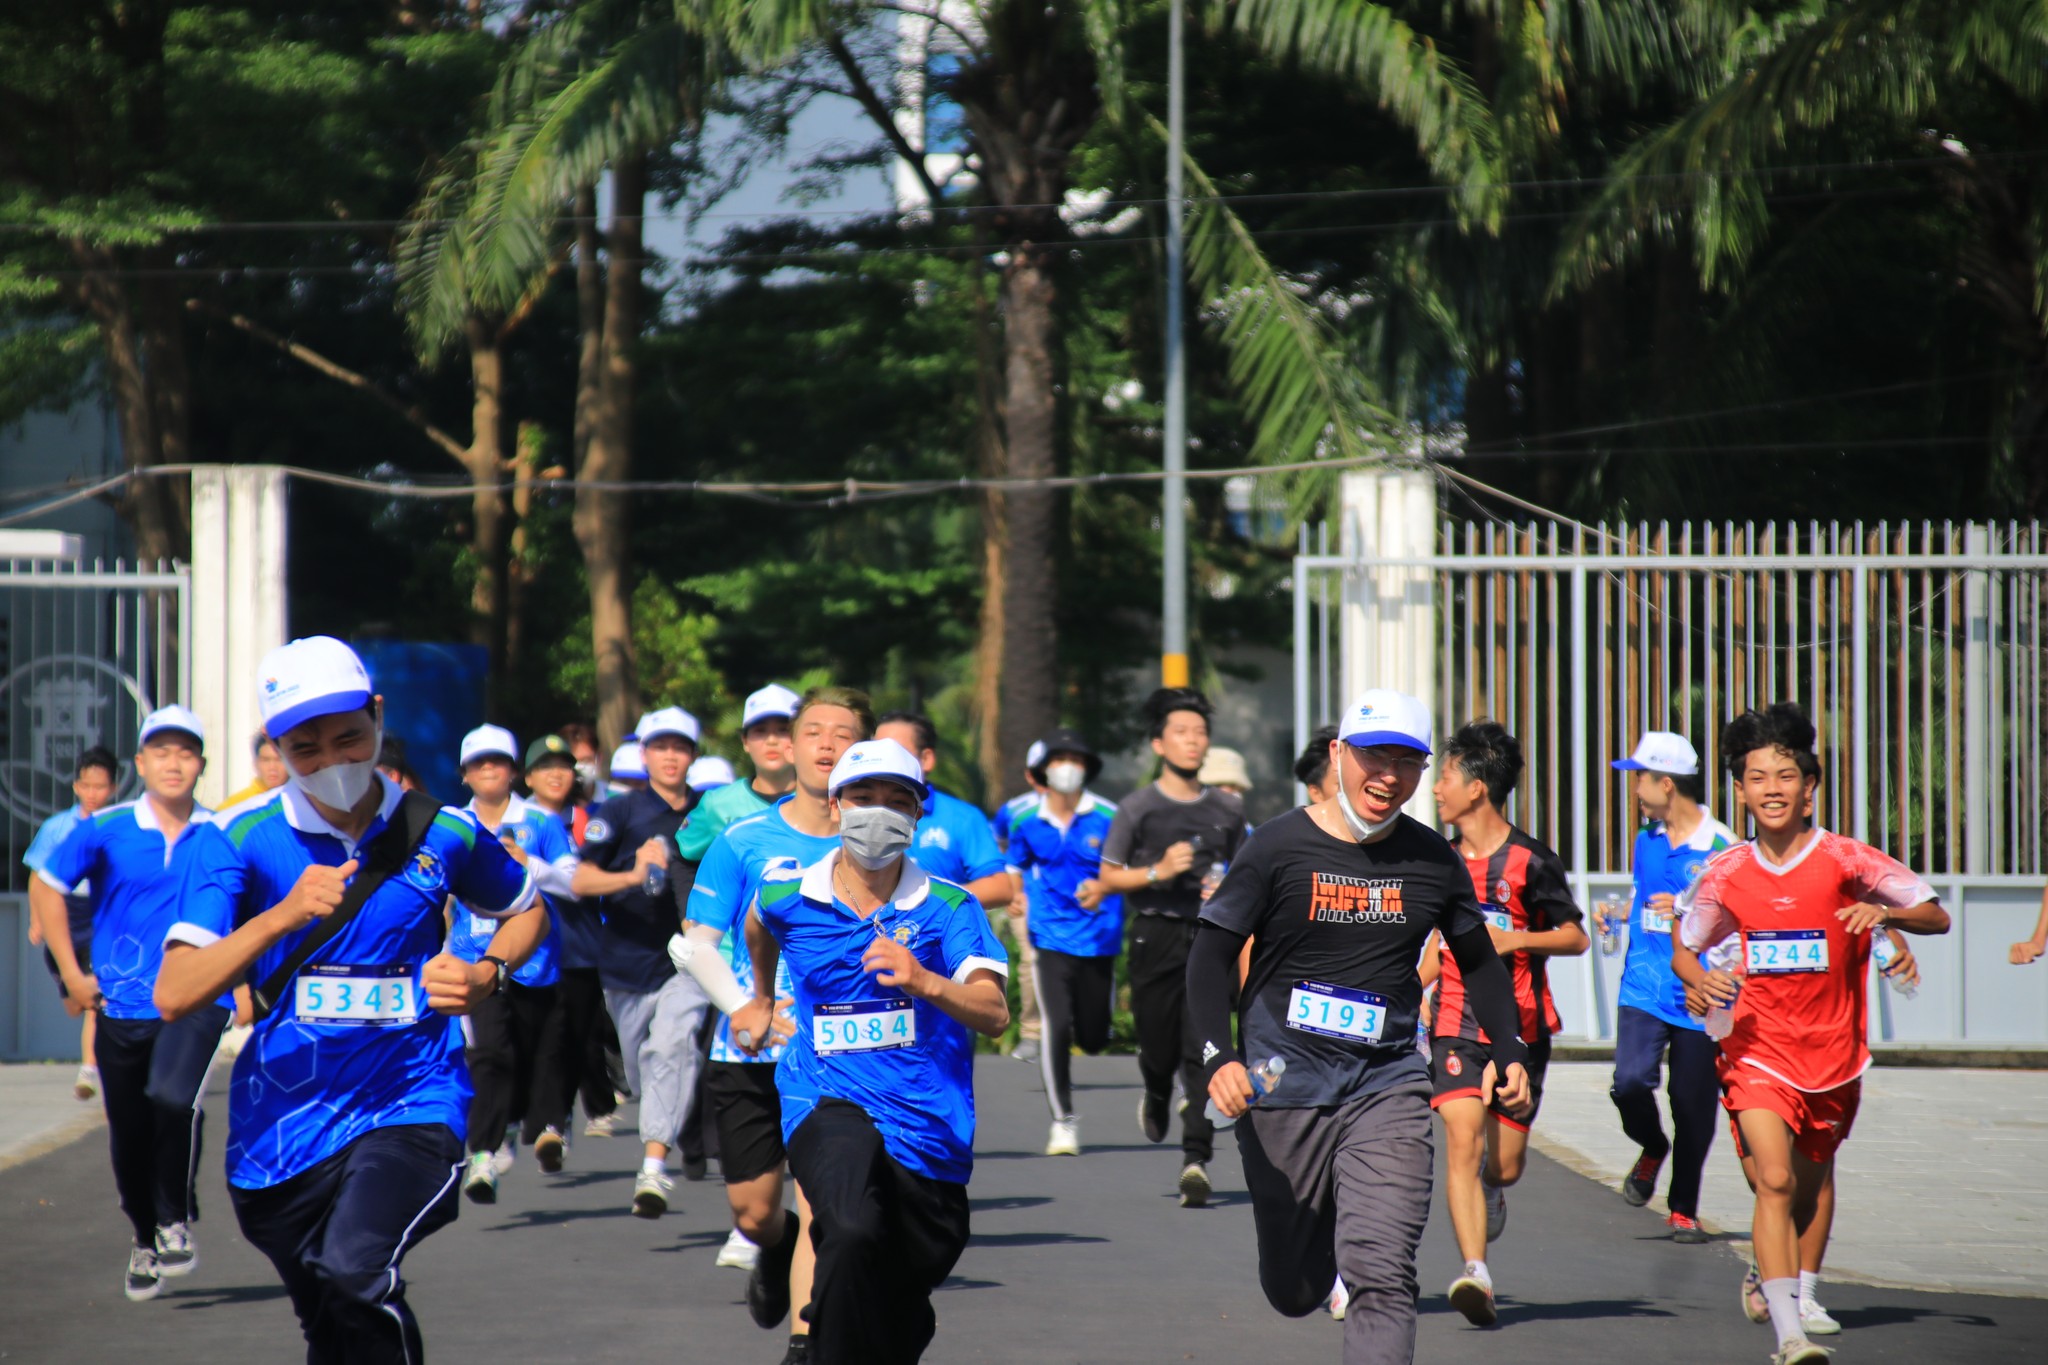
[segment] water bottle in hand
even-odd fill
[[[1898,952],[1889,935],[1880,929],[1873,934],[1872,955],[1880,974],[1902,998],[1911,999],[1917,995],[1917,983],[1911,980],[1894,977],[1890,974],[1898,958]]]
[[[1612,899],[1605,899],[1597,903],[1598,936],[1600,949],[1603,956],[1614,956],[1620,951],[1622,944],[1620,932],[1620,921],[1624,912],[1619,901]]]
[[[1286,1067],[1284,1058],[1274,1056],[1249,1069],[1249,1079],[1254,1092],[1253,1105],[1281,1084]],[[1223,1114],[1211,1098],[1205,1105],[1205,1114],[1213,1126],[1220,1129],[1232,1127],[1237,1120]]]
[[[1718,1042],[1728,1037],[1732,1031],[1733,1012],[1742,984],[1743,967],[1738,961],[1727,969],[1735,976],[1737,995],[1724,1004],[1717,1003],[1710,1006],[1704,1020],[1704,1030],[1708,1038]]]
[[[1227,872],[1229,864],[1219,859],[1211,864],[1208,870],[1204,873],[1201,883],[1200,897],[1203,902],[1207,902],[1221,885]]]
[[[650,896],[661,896],[668,886],[668,873],[665,864],[657,863],[649,863],[643,883],[644,892]]]

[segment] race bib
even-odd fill
[[[1829,950],[1825,929],[1807,930],[1753,931],[1745,935],[1745,970],[1752,975],[1826,972],[1829,968]]]
[[[1646,904],[1643,910],[1643,928],[1646,933],[1668,935],[1673,932],[1674,914],[1669,910],[1661,910]]]
[[[817,1004],[812,1014],[815,1051],[822,1056],[844,1055],[910,1047],[917,1042],[917,1024],[912,1000],[903,998]]]
[[[1515,929],[1511,912],[1501,905],[1491,902],[1481,902],[1481,909],[1483,916],[1490,927],[1502,933],[1513,933]]]
[[[1372,993],[1303,980],[1291,989],[1286,1024],[1290,1028],[1323,1036],[1372,1043],[1380,1042],[1385,1025],[1388,1003],[1386,998]]]
[[[294,1017],[301,1023],[329,1026],[366,1027],[408,1025],[418,1021],[420,1000],[413,966],[406,964],[376,965],[313,964],[302,968],[294,980]]]

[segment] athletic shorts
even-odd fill
[[[1476,1040],[1453,1037],[1436,1037],[1432,1041],[1433,1110],[1449,1100],[1480,1097],[1484,1068],[1491,1059],[1490,1048]],[[1551,1039],[1547,1036],[1528,1042],[1525,1066],[1529,1077],[1533,1107],[1520,1118],[1511,1117],[1496,1098],[1487,1111],[1504,1124],[1522,1131],[1528,1131],[1540,1109],[1551,1046]]]
[[[1738,1156],[1746,1156],[1737,1115],[1746,1110],[1766,1110],[1781,1117],[1792,1132],[1794,1149],[1815,1164],[1825,1164],[1833,1158],[1840,1144],[1848,1138],[1860,1105],[1861,1078],[1824,1092],[1804,1092],[1757,1068],[1737,1063],[1722,1066],[1723,1105],[1728,1113]]]
[[[92,973],[91,956],[91,940],[88,936],[84,941],[74,940],[74,953],[80,971],[88,974]],[[60,998],[68,998],[68,991],[63,982],[59,967],[53,954],[48,947],[44,947],[41,952],[51,978],[57,983]]]
[[[775,1081],[776,1065],[768,1063],[713,1062],[706,1063],[705,1092],[718,1133],[720,1169],[727,1184],[742,1183],[783,1168],[786,1156],[780,1129],[780,1103]]]

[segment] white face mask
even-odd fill
[[[916,820],[912,817],[883,806],[858,807],[842,806],[840,816],[840,836],[842,847],[849,857],[866,870],[879,871],[900,858],[909,848],[915,832]]]
[[[1349,797],[1348,786],[1340,767],[1337,777],[1337,789],[1338,801],[1347,826],[1358,840],[1362,842],[1375,837],[1391,827],[1401,817],[1398,809],[1386,820],[1376,823],[1366,820],[1354,807]]]
[[[309,775],[300,773],[287,761],[288,780],[306,795],[331,809],[350,812],[370,788],[376,774],[376,755],[382,752],[382,730],[380,721],[375,728],[372,758],[360,762],[332,763]]]
[[[1085,765],[1068,762],[1050,764],[1046,770],[1046,785],[1054,791],[1064,794],[1073,794],[1082,791],[1086,778]]]

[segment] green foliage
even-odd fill
[[[632,598],[634,646],[642,691],[651,706],[679,705],[708,725],[718,724],[730,734],[738,707],[721,672],[712,664],[711,647],[720,625],[713,615],[688,610],[676,593],[651,577],[638,583]],[[548,651],[552,685],[559,694],[587,699],[594,691],[594,665],[591,655],[591,629],[587,613]]]

